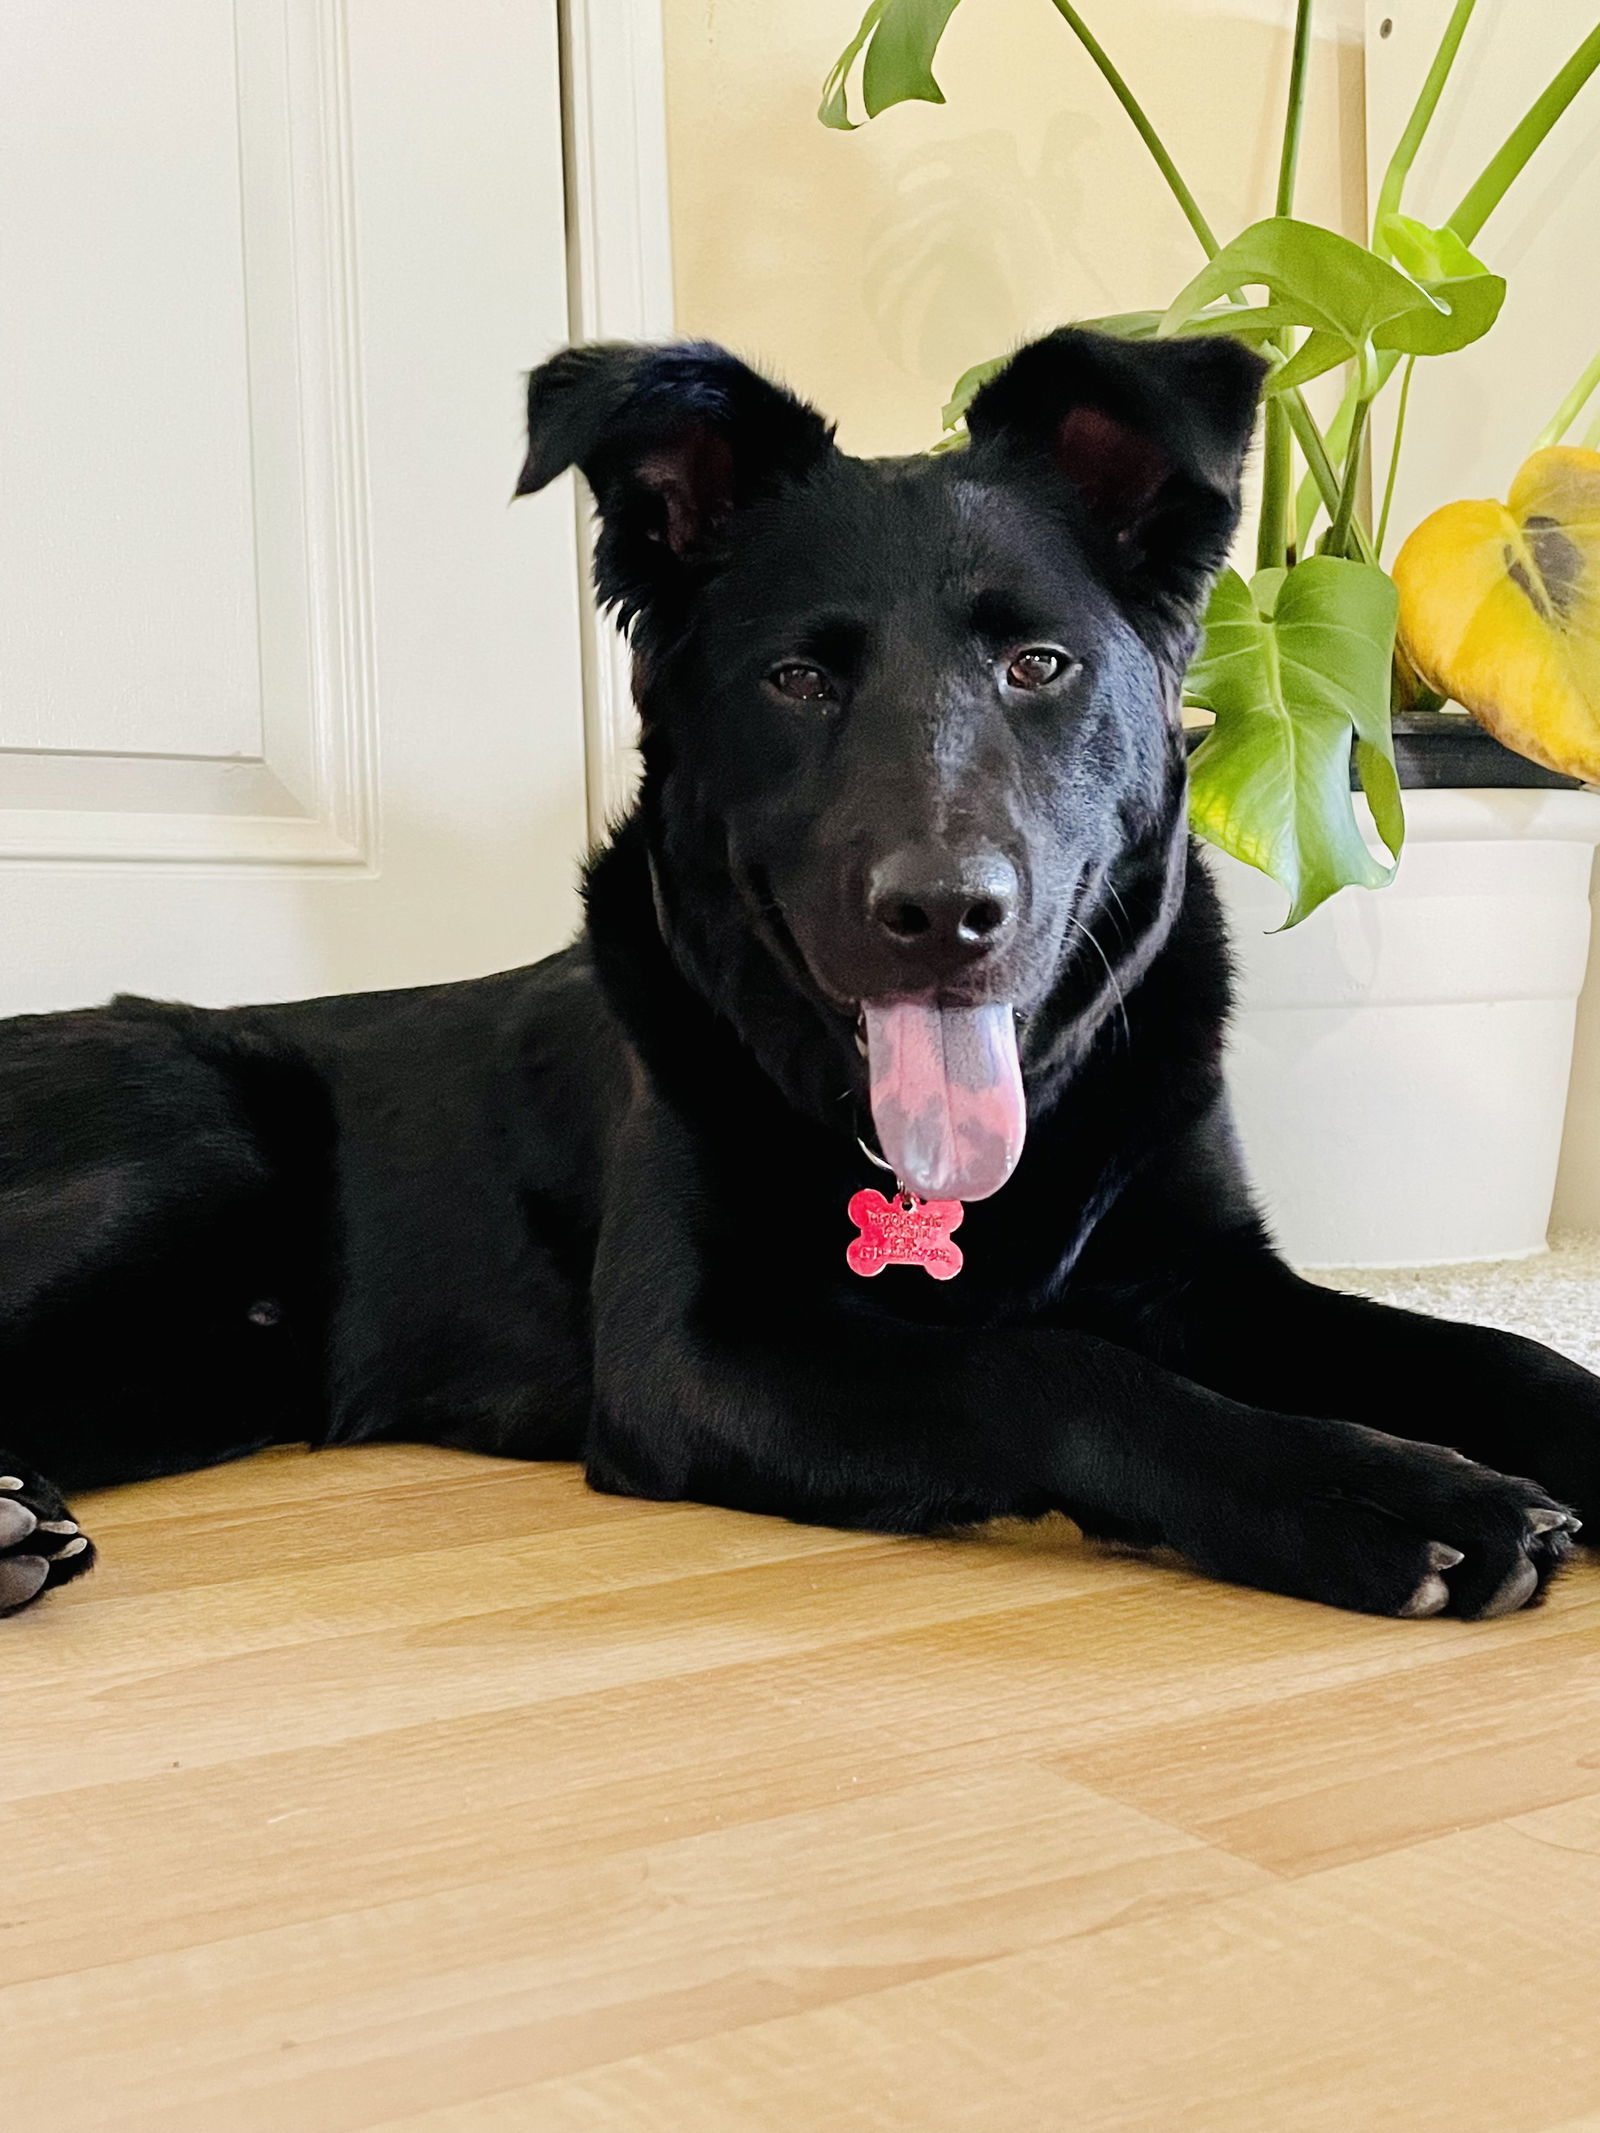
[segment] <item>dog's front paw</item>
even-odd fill
[[[95,1550],[68,1513],[66,1503],[52,1484],[26,1469],[8,1463],[0,1456],[0,1552],[0,1616],[16,1613],[52,1588],[82,1574],[93,1565]]]
[[[1581,1521],[1534,1481],[1498,1473],[1449,1451],[1343,1425],[1330,1425],[1312,1458],[1291,1468],[1293,1488],[1275,1501],[1254,1500],[1224,1533],[1211,1533],[1186,1551],[1205,1567],[1234,1580],[1346,1608],[1410,1619],[1446,1614],[1473,1620],[1498,1619],[1537,1600],[1570,1553]]]
[[[1481,1543],[1479,1561],[1474,1569],[1468,1550],[1435,1540],[1427,1543],[1427,1572],[1397,1611],[1402,1618],[1416,1619],[1451,1612],[1475,1620],[1494,1619],[1520,1610],[1538,1597],[1570,1554],[1581,1521],[1565,1508],[1543,1502],[1520,1506],[1522,1525],[1516,1536],[1498,1535]]]

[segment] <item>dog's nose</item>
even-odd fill
[[[1017,871],[1004,855],[992,850],[963,855],[912,847],[891,855],[873,867],[866,887],[870,922],[902,950],[974,956],[994,945],[1014,924],[1018,901]]]

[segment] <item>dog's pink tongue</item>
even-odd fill
[[[993,1194],[1006,1182],[1021,1155],[1026,1119],[1012,1008],[1005,1004],[943,1010],[914,1004],[865,1004],[871,1112],[882,1153],[906,1186],[925,1199],[979,1200]]]

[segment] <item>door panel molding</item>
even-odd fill
[[[0,859],[359,867],[371,862],[376,842],[374,684],[344,0],[234,0],[240,210],[262,745],[260,755],[217,756],[0,748]]]
[[[345,0],[234,0],[242,269],[245,302],[262,746],[257,756],[0,747],[0,863],[85,863],[369,869],[378,861],[377,703],[357,292]],[[563,0],[561,19],[572,338],[660,339],[673,331],[663,40],[659,0]],[[627,805],[636,772],[636,724],[627,647],[582,601],[589,824],[596,835]],[[586,568],[592,552],[587,499],[575,501]]]

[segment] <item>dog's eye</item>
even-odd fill
[[[818,667],[796,662],[786,662],[772,669],[767,678],[770,685],[787,698],[797,702],[816,703],[834,700],[835,691],[828,677]]]
[[[1053,647],[1033,646],[1018,651],[1012,658],[1006,670],[1005,679],[1011,687],[1021,690],[1036,690],[1047,686],[1065,675],[1072,663],[1067,654]]]

